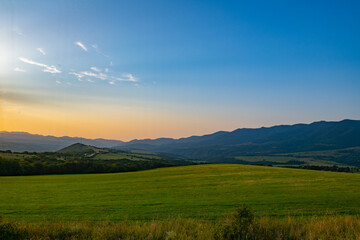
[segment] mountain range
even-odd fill
[[[98,147],[104,147],[108,148],[122,144],[123,142],[118,140],[96,139],[89,139],[77,137],[68,137],[66,136],[62,137],[46,136],[35,134],[31,134],[24,132],[12,132],[0,131],[0,150],[8,150],[20,152],[26,151],[33,152],[56,151],[75,143],[81,143],[86,145],[90,145]]]
[[[94,139],[33,135],[28,133],[0,132],[0,150],[25,151],[55,151],[77,142],[98,147],[103,147],[112,148],[120,150],[143,150],[160,153],[190,159],[208,160],[241,155],[263,155],[287,153],[330,150],[354,147],[360,146],[360,120],[344,120],[335,122],[320,121],[309,124],[281,125],[271,127],[253,128],[243,128],[228,132],[222,131],[207,135],[176,139],[166,138],[135,140],[127,142],[116,140]]]
[[[330,122],[322,121],[309,124],[282,125],[270,127],[266,127],[251,129],[245,128],[239,129],[229,132],[222,131],[207,135],[201,136],[193,136],[188,138],[174,139],[135,140],[120,144],[116,149],[139,149],[176,155],[191,159],[208,159],[231,156],[244,155],[261,155],[287,153],[295,152],[316,151],[339,149],[360,146],[360,120],[343,120],[338,122]]]

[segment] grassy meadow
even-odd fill
[[[252,208],[258,216],[277,218],[288,216],[294,217],[309,216],[356,215],[360,214],[360,174],[353,174],[258,166],[223,164],[211,164],[157,169],[137,172],[104,174],[54,175],[32,176],[0,177],[0,213],[4,218],[21,222],[36,223],[47,221],[135,221],[162,220],[172,218],[180,218],[210,220],[217,220],[230,213],[239,205],[246,205]]]
[[[99,222],[95,223],[91,222],[43,222],[39,224],[21,223],[15,223],[0,219],[0,239],[41,239],[45,240],[54,239],[95,239],[99,240],[106,239],[140,239],[163,240],[177,239],[216,240],[234,239],[263,240],[301,240],[305,239],[310,240],[317,240],[321,239],[332,240],[355,240],[360,239],[360,217],[354,216],[324,216],[322,217],[304,217],[298,218],[288,217],[280,219],[272,219],[265,217],[255,219],[245,230],[245,234],[235,236],[231,234],[227,235],[222,235],[222,224],[226,223],[228,219],[217,222],[206,220],[173,218],[162,221],[156,220],[144,222],[139,221],[105,222]]]

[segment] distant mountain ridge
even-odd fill
[[[89,139],[77,137],[71,137],[63,136],[65,137],[46,136],[35,134],[31,134],[24,132],[12,132],[0,131],[0,150],[10,150],[20,152],[26,151],[35,152],[52,151],[56,151],[75,143],[81,143],[86,145],[90,145],[98,147],[104,147],[108,148],[124,143],[119,140],[95,139]]]
[[[80,143],[97,147],[113,148],[121,150],[143,150],[177,156],[192,159],[200,159],[204,160],[241,155],[257,155],[326,150],[337,149],[360,146],[360,120],[341,120],[343,121],[331,122],[321,121],[308,124],[282,125],[270,127],[237,129],[231,132],[221,131],[206,135],[178,139],[166,138],[135,140],[127,142],[116,140],[92,139],[35,135],[23,133],[0,132],[0,150],[25,151],[56,151],[75,143]]]
[[[231,132],[218,132],[208,135],[177,139],[170,139],[161,143],[156,140],[135,140],[120,144],[116,149],[141,149],[156,152],[171,154],[193,159],[208,159],[241,155],[259,155],[296,152],[315,151],[338,149],[343,148],[360,146],[360,120],[343,120],[338,122],[330,122],[322,121],[309,124],[283,125],[250,129],[246,128],[235,130]]]

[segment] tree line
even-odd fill
[[[96,160],[68,154],[59,156],[58,154],[50,153],[40,153],[38,154],[32,153],[27,157],[20,160],[14,159],[10,159],[0,156],[0,176],[36,175],[49,174],[66,174],[89,173],[105,173],[126,172],[143,170],[164,167],[168,167],[177,165],[176,163],[168,162],[161,162],[145,160],[137,160],[135,161],[127,159],[107,160]]]
[[[356,167],[343,167],[335,165],[331,166],[318,166],[308,165],[305,165],[301,166],[287,166],[285,167],[291,168],[295,168],[311,170],[319,170],[326,171],[341,172],[356,173],[360,173],[360,168]]]

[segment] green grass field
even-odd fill
[[[249,206],[259,215],[267,216],[345,214],[360,214],[360,174],[339,173],[270,167],[223,164],[165,168],[138,172],[107,174],[55,175],[16,177],[0,177],[0,214],[9,219],[28,222],[40,222],[46,220],[94,220],[98,221],[107,220],[136,220],[165,219],[171,217],[217,219],[234,210],[237,206],[245,204]]]

